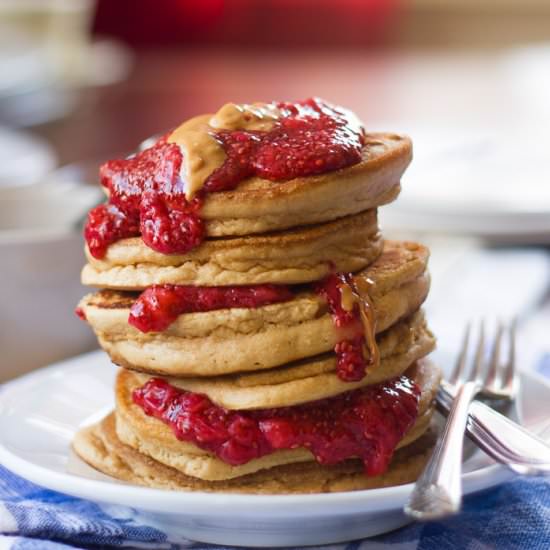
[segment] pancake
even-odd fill
[[[113,355],[116,361],[131,365],[135,368],[176,376],[216,375],[268,368],[331,351],[337,342],[347,338],[344,330],[336,329],[325,300],[313,292],[301,292],[292,301],[255,308],[239,308],[183,314],[163,333],[143,333],[128,324],[129,309],[133,301],[133,296],[120,292],[104,291],[84,297],[79,305],[97,335],[102,346]],[[385,241],[383,254],[372,264],[356,276],[371,280],[369,294],[375,314],[377,333],[381,332],[418,309],[426,297],[429,289],[429,275],[425,272],[428,256],[428,249],[415,243]]]
[[[164,255],[148,248],[140,238],[123,239],[109,246],[105,257],[101,260],[94,258],[86,248],[88,263],[82,271],[82,281],[85,285],[126,290],[139,290],[151,285],[168,283],[213,286],[241,285],[264,283],[293,284],[309,282],[320,279],[334,269],[341,272],[353,272],[361,270],[380,255],[383,243],[378,230],[376,210],[371,210],[320,225],[255,236],[213,239],[208,239],[200,246],[185,254]]]
[[[306,448],[281,451],[277,451],[239,466],[232,466],[190,444],[177,440],[170,431],[158,437],[138,432],[132,424],[126,422],[125,418],[115,413],[117,436],[124,443],[146,455],[189,476],[210,481],[217,481],[231,479],[273,467],[300,462],[309,462],[315,459]],[[400,448],[411,443],[423,435],[430,425],[433,407],[421,414],[416,423],[398,446]]]
[[[379,343],[381,360],[379,366],[358,382],[344,382],[336,375],[336,357],[331,354],[305,360],[274,369],[219,377],[199,378],[168,378],[169,382],[177,387],[198,393],[206,394],[213,402],[227,409],[253,409],[289,406],[333,396],[343,392],[383,381],[400,375],[415,361],[429,354],[435,348],[435,341],[431,333],[427,328],[423,316],[420,312],[412,318],[393,327],[381,336]],[[132,389],[144,384],[150,377],[125,370],[119,376],[118,395],[120,406],[131,403],[129,396]]]
[[[86,248],[87,263],[82,272],[82,283],[102,290],[84,297],[79,306],[105,350],[120,368],[115,385],[115,410],[103,420],[76,433],[73,449],[93,467],[118,479],[151,487],[182,490],[276,494],[346,491],[394,485],[417,479],[434,443],[432,416],[441,372],[425,359],[436,343],[420,309],[429,291],[428,250],[417,243],[383,242],[378,226],[377,208],[396,199],[401,189],[400,179],[412,156],[411,141],[403,135],[376,133],[366,134],[354,114],[341,107],[332,123],[337,130],[343,123],[353,139],[343,147],[329,125],[314,125],[296,133],[273,126],[285,109],[276,103],[245,105],[225,104],[216,114],[194,117],[165,136],[156,149],[127,163],[115,163],[104,168],[103,181],[114,194],[113,203],[130,199],[133,208],[123,232],[137,236],[135,202],[126,193],[130,179],[137,185],[129,193],[150,187],[141,210],[155,206],[148,202],[184,191],[189,202],[194,198],[205,229],[196,235],[201,244],[186,253],[162,254],[148,247],[140,237],[121,239],[104,248],[100,247],[111,234],[100,224],[113,221],[113,210],[97,210],[87,235],[99,260]],[[367,477],[362,461],[355,457],[333,466],[320,466],[307,447],[279,450],[235,467],[192,443],[178,440],[169,425],[147,414],[132,400],[132,392],[158,375],[175,387],[206,396],[214,403],[228,410],[251,411],[310,403],[398,377],[404,373],[421,387],[418,416],[399,442],[388,472],[378,477]],[[153,285],[238,286],[266,283],[290,286],[290,300],[256,308],[231,308],[179,315],[164,331],[143,333],[128,323],[129,310],[140,292]],[[412,396],[387,402],[392,390],[386,387],[384,394],[351,395],[313,413],[312,438],[323,422],[331,426],[332,458],[347,444],[339,428],[344,421],[359,431],[393,431],[411,423]],[[258,426],[232,414],[227,422],[199,396],[184,397],[195,412],[206,406],[195,420],[197,442],[216,440],[231,460],[259,454],[241,446],[257,444]],[[353,339],[352,360],[361,343],[358,335],[363,327],[371,353],[381,355],[360,382],[345,382],[337,376],[336,344]],[[240,164],[240,174],[259,173],[282,177],[360,160],[355,165],[313,176],[276,181],[253,177],[239,182],[221,168],[226,159]],[[293,436],[282,420],[260,425],[273,447],[289,446]],[[315,292],[312,284],[333,273],[345,274],[346,284],[339,288],[333,280],[327,281],[330,307],[338,309],[335,322],[326,299]],[[248,136],[252,148],[242,148],[241,136],[223,134],[238,128],[243,131],[277,131],[263,138]],[[142,397],[150,404],[162,395],[161,381]],[[331,421],[331,407],[342,407],[346,416]],[[216,420],[224,423],[223,434],[216,433]],[[166,186],[156,177],[166,168]],[[188,421],[184,415],[177,418],[180,428]],[[165,233],[166,250],[175,250]],[[295,145],[288,157],[279,147],[286,148]],[[364,326],[354,317],[358,306]],[[266,420],[265,413],[246,415]],[[339,353],[349,352],[350,346],[342,345]],[[214,300],[212,293],[206,293],[205,302]],[[234,190],[215,192],[235,184]],[[303,151],[308,141],[315,149]],[[347,364],[351,378],[352,359]]]
[[[120,373],[117,385],[116,429],[118,438],[124,443],[144,454],[187,475],[210,481],[230,479],[280,465],[314,460],[313,455],[305,448],[278,451],[238,466],[229,465],[218,458],[188,442],[178,440],[169,427],[159,420],[148,416],[136,405],[132,403],[130,395],[122,395],[124,402],[121,407],[120,391],[121,379],[124,373]],[[417,439],[428,429],[433,409],[433,403],[440,379],[440,371],[432,364],[426,361],[416,363],[407,371],[407,375],[416,381],[421,389],[417,421],[397,447],[403,447]]]
[[[296,463],[275,467],[231,480],[212,482],[190,477],[139,452],[121,442],[116,433],[114,415],[111,414],[98,424],[85,428],[76,434],[73,447],[77,454],[91,466],[109,476],[134,484],[160,489],[190,491],[259,494],[294,494],[338,492],[388,487],[412,482],[420,475],[431,453],[436,437],[435,430],[431,429],[413,443],[396,451],[388,471],[381,476],[371,477],[364,475],[362,464],[357,460],[351,460],[329,467],[324,467],[312,461]]]
[[[412,159],[412,146],[409,138],[395,134],[381,133],[367,134],[362,161],[352,166],[320,175],[298,178],[283,182],[275,182],[257,178],[251,178],[241,183],[235,190],[209,194],[200,213],[206,223],[207,235],[212,236],[230,236],[269,232],[298,226],[322,223],[351,215],[389,203],[396,198],[400,190],[400,177]]]

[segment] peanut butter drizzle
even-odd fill
[[[374,283],[370,278],[357,275],[351,278],[350,284],[343,282],[340,288],[342,309],[349,312],[353,311],[355,304],[359,306],[361,321],[364,328],[365,344],[363,347],[363,355],[367,362],[367,372],[378,366],[380,361],[379,350],[376,341],[376,322],[373,305],[370,296]]]
[[[212,115],[202,115],[190,119],[174,130],[168,138],[168,143],[176,143],[182,151],[183,161],[180,175],[184,184],[184,189],[187,200],[192,200],[213,171],[222,166],[226,156],[224,150],[211,134],[213,130],[209,123]]]
[[[260,131],[268,131],[272,129],[275,122],[281,118],[281,112],[275,105],[263,103],[245,104],[240,104],[228,103],[221,107],[218,111],[210,120],[210,125],[217,130],[237,130]]]
[[[275,105],[262,103],[248,104],[239,104],[229,103],[221,107],[215,115],[209,114],[195,117],[185,122],[173,131],[168,138],[168,143],[175,143],[180,147],[183,157],[181,172],[186,198],[192,200],[210,175],[224,163],[226,156],[223,149],[214,136],[215,132],[223,130],[268,131],[272,128],[281,115],[280,110]]]

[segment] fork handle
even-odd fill
[[[513,455],[518,463],[525,463],[531,465],[534,470],[537,465],[541,465],[544,475],[550,468],[550,445],[542,439],[519,424],[478,400],[474,400],[471,404],[469,411],[470,420],[467,428],[469,437],[490,456],[498,461],[500,456],[493,456],[492,452],[495,446],[505,450],[509,455]],[[443,380],[437,398],[437,404],[443,414],[447,414],[450,409],[453,399],[454,391],[452,387]],[[484,440],[492,444],[487,447],[483,445]],[[509,461],[503,464],[509,467]]]
[[[465,383],[458,391],[450,411],[443,433],[437,442],[431,457],[423,472],[416,483],[405,510],[408,515],[416,519],[436,519],[450,515],[460,510],[462,499],[461,474],[464,437],[467,423],[469,406],[475,396],[479,391],[479,384],[473,380]]]

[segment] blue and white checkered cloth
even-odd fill
[[[143,520],[138,512],[124,507],[103,506],[47,490],[26,481],[0,466],[0,550],[59,550],[73,548],[94,549],[127,548],[153,549],[222,548],[173,538]],[[407,550],[412,549],[433,550],[469,549],[490,550],[510,550],[514,549],[541,550],[550,548],[550,482],[540,478],[519,478],[501,486],[466,498],[463,513],[445,521],[411,525],[394,532],[364,541],[328,546],[324,548],[348,550]]]

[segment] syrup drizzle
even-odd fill
[[[332,273],[314,286],[317,293],[326,298],[336,328],[344,329],[351,334],[337,343],[334,349],[337,356],[337,374],[340,379],[349,382],[360,381],[371,370],[379,364],[379,352],[376,340],[376,321],[371,299],[369,295],[373,282],[361,277],[355,277],[350,273]]]

